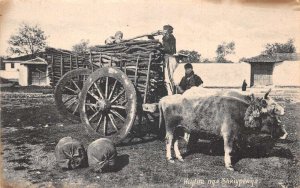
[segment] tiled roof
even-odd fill
[[[260,63],[258,62],[267,63],[272,63],[286,61],[296,61],[300,60],[300,54],[296,53],[278,53],[270,55],[268,54],[262,54],[254,57],[248,58],[243,58],[242,61],[250,63]]]
[[[20,63],[23,64],[42,64],[47,65],[47,62],[43,59],[39,57],[35,57],[37,58],[33,59]]]
[[[5,59],[3,62],[9,62],[22,61],[26,61],[34,59],[37,57],[41,56],[42,54],[43,53],[38,53],[36,54],[31,54],[17,57]]]

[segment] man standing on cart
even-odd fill
[[[176,54],[176,40],[173,34],[173,27],[170,25],[164,25],[163,27],[163,31],[159,31],[155,32],[148,36],[148,38],[153,39],[154,39],[153,36],[162,35],[163,35],[162,42],[164,50],[164,53],[167,55],[172,55]]]
[[[163,39],[162,37],[163,46],[165,54],[171,55],[176,54],[176,40],[173,34],[173,27],[169,25],[165,25],[164,27],[163,25]]]
[[[150,39],[154,39],[153,36],[162,35],[163,35],[162,40],[163,50],[165,55],[164,56],[164,61],[166,68],[167,73],[165,77],[166,82],[167,86],[166,85],[169,95],[175,93],[175,86],[172,75],[171,75],[176,67],[177,67],[177,60],[178,59],[174,58],[174,54],[176,54],[176,40],[173,34],[173,27],[170,25],[164,25],[163,27],[163,31],[158,31],[153,33],[149,36],[147,37]],[[170,58],[172,59],[170,62]]]

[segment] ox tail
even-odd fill
[[[164,112],[163,106],[160,102],[159,105],[159,121],[158,132],[158,136],[160,140],[161,140],[165,139],[166,135],[166,131],[165,127],[166,129],[165,123],[166,125],[165,121]]]
[[[164,117],[162,105],[163,104],[159,103],[159,129],[160,131],[163,125],[164,127]]]

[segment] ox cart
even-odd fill
[[[165,86],[164,77],[165,69],[162,45],[158,40],[128,40],[120,43],[100,46],[95,46],[89,53],[77,54],[68,51],[51,48],[46,49],[45,58],[49,65],[49,74],[52,86],[55,86],[54,96],[56,105],[58,110],[64,117],[74,121],[80,121],[84,124],[89,135],[100,137],[107,137],[113,140],[114,143],[120,143],[128,134],[131,130],[137,116],[139,124],[143,121],[154,122],[155,116],[153,113],[160,98],[167,94]]]

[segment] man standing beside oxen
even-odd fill
[[[203,82],[201,78],[197,75],[194,73],[192,64],[188,63],[184,65],[185,71],[185,75],[181,80],[178,86],[177,87],[177,92],[180,94],[184,93],[187,90],[194,86],[198,86],[197,87],[203,84]]]

